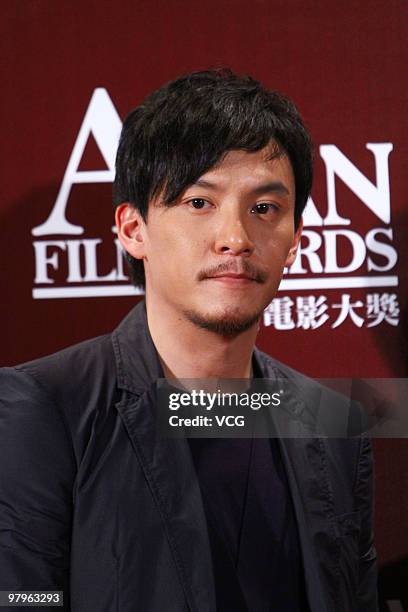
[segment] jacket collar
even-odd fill
[[[142,394],[152,387],[159,378],[164,378],[164,374],[157,351],[150,334],[148,326],[145,301],[141,300],[127,315],[112,334],[117,370],[117,383],[119,388],[138,395]],[[320,400],[316,385],[310,385],[310,380],[294,372],[282,364],[263,353],[255,347],[253,354],[254,371],[259,372],[262,378],[279,378],[289,381],[291,392],[291,401],[285,403],[285,409],[295,418],[312,427],[316,419],[316,406]],[[307,397],[308,403],[303,399]]]
[[[163,370],[156,349],[149,332],[147,318],[145,301],[141,300],[127,315],[113,333],[112,337],[117,369],[117,383],[119,388],[138,395],[142,394],[154,385],[159,378],[164,378]]]

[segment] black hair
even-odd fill
[[[276,154],[286,153],[291,163],[295,180],[295,227],[297,227],[311,190],[313,171],[313,154],[310,136],[293,102],[279,92],[266,90],[259,82],[248,76],[238,76],[228,69],[215,69],[188,74],[166,84],[151,94],[127,116],[123,125],[116,160],[116,172],[113,193],[115,207],[124,202],[129,202],[139,210],[142,218],[146,220],[150,200],[162,192],[164,203],[170,206],[183,191],[217,163],[229,150],[243,150],[254,152],[262,149],[273,139],[277,146]],[[143,261],[126,254],[130,273],[134,285],[144,286],[145,280]]]

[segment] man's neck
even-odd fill
[[[194,324],[171,308],[162,304],[158,308],[154,300],[146,300],[147,319],[150,333],[161,360],[166,378],[188,379],[193,378],[222,378],[226,379],[237,378],[250,378],[252,374],[251,368],[253,348],[258,329],[256,324],[246,331],[233,337],[225,337],[201,328]]]

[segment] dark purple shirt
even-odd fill
[[[272,439],[188,439],[201,490],[208,527],[213,563],[218,612],[239,612],[247,610],[251,612],[303,612],[307,610],[303,573],[297,529],[291,498],[277,440]]]

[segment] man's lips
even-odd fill
[[[211,280],[239,285],[239,284],[246,285],[254,282],[257,283],[266,283],[268,276],[265,271],[261,270],[257,266],[245,261],[241,264],[237,266],[238,262],[231,262],[208,268],[207,270],[202,270],[197,277],[199,281],[207,280]]]
[[[226,272],[207,277],[207,280],[211,280],[237,285],[243,285],[256,282],[254,278],[246,274],[242,273],[238,274],[230,272]]]
[[[246,274],[242,273],[242,274],[231,273],[225,272],[227,273],[223,273],[209,277],[210,278],[229,278],[239,280],[237,279],[255,280],[255,279]]]

